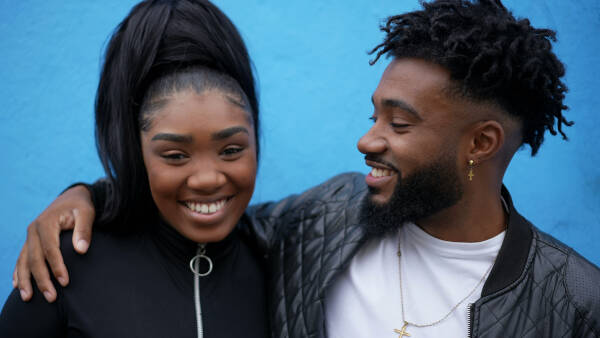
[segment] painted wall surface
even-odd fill
[[[247,43],[256,67],[261,95],[263,152],[254,202],[276,199],[301,191],[338,173],[349,171],[369,171],[356,147],[357,139],[372,125],[368,118],[372,112],[370,98],[387,61],[369,67],[367,51],[382,40],[378,25],[384,17],[419,7],[417,0],[332,0],[328,1],[214,0],[240,29]],[[70,0],[52,1],[30,0],[0,0],[0,148],[2,152],[0,171],[0,301],[10,292],[13,267],[26,235],[26,227],[66,186],[75,181],[91,181],[103,175],[95,152],[93,136],[93,102],[103,47],[113,29],[136,1],[127,0]],[[600,116],[596,111],[600,105],[600,70],[598,55],[600,51],[600,3],[596,0],[565,1],[555,0],[505,0],[506,5],[519,16],[528,16],[535,26],[549,27],[558,31],[557,53],[567,66],[566,82],[570,89],[566,102],[570,107],[568,117],[576,121],[575,126],[567,129],[571,141],[565,143],[557,137],[548,137],[537,156],[531,159],[527,148],[516,155],[505,177],[518,209],[539,227],[569,244],[594,263],[600,264],[600,252],[596,243],[600,237],[600,143],[598,131]]]

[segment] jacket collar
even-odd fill
[[[501,193],[508,209],[509,219],[505,237],[500,249],[494,265],[483,287],[481,296],[484,297],[499,291],[510,285],[520,277],[526,265],[533,237],[533,233],[530,223],[522,216],[518,213],[514,207],[512,199],[506,187],[503,184]]]

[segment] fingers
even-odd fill
[[[90,207],[81,207],[79,208],[73,209],[74,223],[73,241],[73,245],[77,252],[81,254],[86,253],[89,247],[89,243],[91,242],[92,230],[95,214],[94,208]]]
[[[38,233],[37,228],[40,228],[34,223],[29,226],[26,246],[27,248],[27,263],[36,282],[39,290],[41,291],[48,302],[53,302],[56,298],[57,293],[51,280],[46,264],[41,242]],[[29,284],[29,288],[32,289],[29,280],[29,276],[26,277],[27,281],[23,283],[25,285]]]
[[[59,217],[58,223],[44,227],[37,227],[37,231],[39,236],[42,252],[51,269],[53,274],[59,283],[64,287],[69,284],[69,278],[66,266],[65,266],[60,248],[60,240],[59,238],[61,229],[68,229],[73,227],[73,216],[70,214],[64,214]],[[38,272],[34,270],[34,276],[38,274]],[[45,271],[39,271],[39,274],[43,274]]]
[[[73,242],[77,252],[83,253],[87,251],[91,238],[91,230],[95,212],[88,190],[82,186],[76,186],[69,189],[62,194],[30,224],[27,230],[27,240],[17,262],[17,266],[13,274],[13,284],[20,289],[22,299],[26,301],[32,298],[33,292],[31,278],[32,274],[39,288],[48,302],[53,302],[57,296],[56,290],[50,278],[50,273],[46,264],[46,259],[55,277],[62,286],[66,286],[69,282],[69,276],[60,251],[60,230],[74,229]]]
[[[30,280],[31,274],[28,267],[27,262],[27,251],[26,246],[22,249],[17,261],[17,265],[15,271],[14,276],[16,280],[17,286],[19,289],[21,297],[23,301],[30,301],[32,294],[32,288]]]

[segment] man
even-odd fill
[[[393,57],[373,95],[373,127],[357,143],[372,171],[366,178],[356,174],[343,174],[300,195],[279,202],[256,206],[249,213],[254,225],[246,230],[255,236],[267,255],[271,275],[270,286],[275,296],[270,299],[273,337],[409,337],[466,336],[481,337],[514,336],[550,337],[561,336],[592,337],[600,335],[600,270],[568,247],[533,226],[517,212],[501,180],[516,150],[527,144],[535,156],[547,131],[567,137],[561,129],[572,124],[563,116],[565,87],[561,80],[565,69],[551,50],[552,31],[532,27],[527,20],[518,20],[497,0],[466,1],[442,0],[424,3],[422,10],[391,17],[382,29],[387,34],[384,42],[373,50],[376,60],[385,55]],[[51,245],[58,231],[34,224],[30,229],[29,252],[41,252],[38,236],[42,232],[46,252],[57,252]],[[89,208],[71,196],[81,194],[81,188],[62,197],[63,207],[77,205],[80,211]],[[49,259],[54,271],[64,278],[65,272],[57,255]],[[29,276],[24,257],[20,257],[20,280]],[[100,183],[93,188],[97,207],[105,186]],[[88,222],[76,222],[89,233],[90,213],[85,213]],[[39,288],[49,288],[47,279],[41,279]],[[38,266],[37,276],[48,275]]]

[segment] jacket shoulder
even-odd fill
[[[564,264],[561,270],[566,296],[576,309],[580,317],[587,326],[594,332],[600,332],[600,269],[592,263],[568,246],[550,235],[536,229],[538,236],[538,240],[544,245],[548,246],[547,252],[555,251],[555,255],[549,254],[544,255],[548,258],[560,256]]]
[[[267,252],[280,231],[289,226],[305,220],[318,218],[328,213],[336,213],[347,208],[351,204],[362,198],[367,187],[364,181],[364,175],[356,172],[350,172],[337,175],[318,185],[298,194],[289,196],[279,201],[269,202],[251,206],[246,210],[245,223],[241,231],[257,242],[258,247]]]
[[[366,190],[366,185],[364,182],[364,175],[354,172],[340,174],[316,186],[311,188],[300,194],[289,196],[282,200],[275,202],[270,202],[256,205],[248,209],[248,213],[254,217],[259,218],[279,218],[292,213],[296,213],[303,209],[310,209],[317,205],[340,203],[346,202],[361,196]]]

